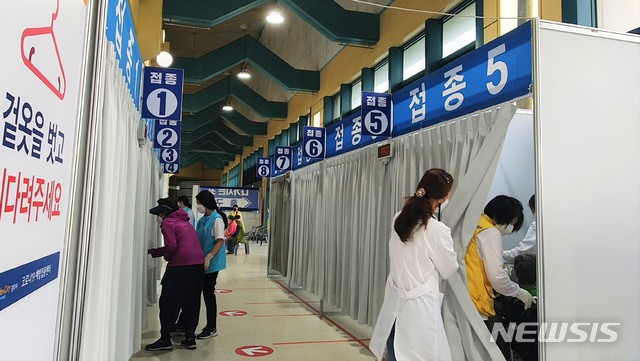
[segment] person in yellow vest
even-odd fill
[[[532,295],[510,279],[504,265],[502,250],[502,237],[520,229],[523,222],[523,208],[521,202],[514,198],[504,195],[499,195],[491,200],[485,207],[473,237],[468,246],[465,259],[468,289],[472,300],[481,316],[491,331],[493,324],[497,321],[494,306],[495,291],[503,295],[517,298],[524,303],[524,310],[528,309],[535,301]],[[497,345],[501,346],[499,340]]]
[[[241,214],[238,208],[238,205],[236,204],[233,205],[233,209],[229,214],[230,219],[232,217],[236,219],[242,219]]]

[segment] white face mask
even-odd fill
[[[506,226],[502,225],[497,225],[496,227],[500,232],[502,236],[509,234],[513,232],[514,225],[510,224]]]
[[[157,216],[156,219],[158,224],[160,225],[162,222],[163,218],[161,216]]]
[[[203,214],[205,213],[205,207],[203,205],[199,204],[197,204],[196,209],[198,213]]]

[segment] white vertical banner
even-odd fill
[[[59,289],[59,273],[68,217],[77,123],[87,15],[87,4],[82,0],[26,0],[3,4],[1,13],[2,31],[0,45],[3,50],[0,84],[0,323],[0,339],[4,341],[0,358],[10,360],[53,359]],[[24,335],[38,333],[37,342]]]

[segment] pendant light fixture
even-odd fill
[[[276,3],[273,8],[267,16],[266,18],[267,22],[271,23],[272,24],[280,24],[284,22],[284,18],[279,8]]]
[[[248,64],[245,62],[242,67],[240,71],[237,75],[238,78],[243,80],[251,78],[251,74],[248,70]]]
[[[233,110],[233,107],[231,103],[231,98],[229,97],[228,96],[222,108],[223,111],[229,112]]]

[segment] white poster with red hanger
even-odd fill
[[[9,341],[2,348],[2,359],[51,359],[53,355],[59,291],[59,274],[68,216],[79,104],[88,8],[84,0],[24,0],[2,3],[0,46],[3,50],[0,83],[0,326],[0,339]],[[36,332],[38,341],[24,336]]]

